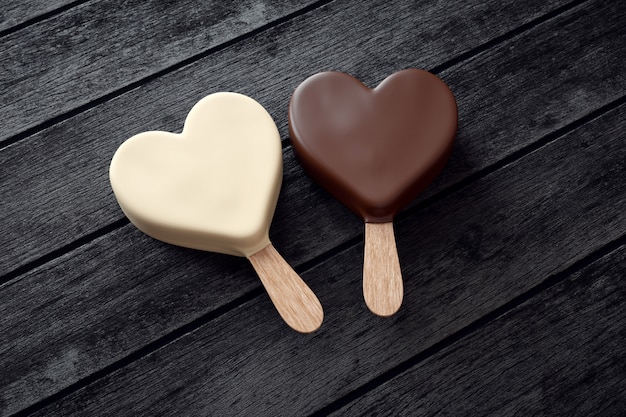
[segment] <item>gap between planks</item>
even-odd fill
[[[440,351],[474,332],[543,291],[555,285],[601,258],[626,245],[626,234],[604,245],[562,270],[550,275],[538,284],[450,335],[423,350],[356,389],[315,412],[310,416],[321,416],[336,411]],[[226,304],[182,326],[84,378],[12,415],[15,416],[26,416],[47,406],[148,355],[207,324],[230,311],[263,295],[265,291],[259,286]],[[445,189],[399,215],[398,220],[409,216],[421,209],[425,208],[509,164],[551,143],[560,137],[626,102],[625,96],[567,125],[489,166],[461,181]],[[361,243],[364,237],[362,233],[357,236],[302,264],[294,269],[300,274],[330,258]]]
[[[545,136],[537,141],[518,151],[507,156],[496,163],[474,174],[477,174],[469,177],[447,188],[440,193],[432,197],[427,205],[441,198],[442,198],[442,193],[446,193],[443,195],[448,195],[483,177],[491,172],[495,171],[501,167],[524,156],[533,151],[540,148],[553,140],[563,134],[574,129],[592,119],[598,115],[618,106],[624,102],[624,97],[623,97],[593,112],[586,116],[575,121],[552,133]],[[357,243],[363,236],[358,237],[347,242],[351,242],[350,247]],[[262,293],[259,291],[256,295],[252,292],[248,293],[250,300]],[[248,301],[244,300],[245,296],[236,300],[240,305]],[[480,319],[466,327],[470,327],[481,320]],[[87,242],[83,242],[77,246],[80,246]],[[307,263],[313,265],[318,262]],[[177,339],[176,336],[169,341]],[[230,308],[234,308],[230,302]],[[171,333],[163,337],[169,336],[173,334]],[[208,321],[212,320],[212,318],[205,320]],[[417,209],[411,211],[412,214]],[[406,216],[411,215],[408,212]],[[603,246],[599,251],[603,250]],[[121,227],[122,226],[118,226],[114,228]],[[196,327],[202,326],[201,324]],[[334,251],[328,251],[335,253]],[[197,323],[195,321],[191,323]],[[482,327],[482,324],[478,325]],[[128,362],[132,362],[133,359]],[[105,373],[101,375],[107,375]],[[623,239],[623,237],[619,239]]]
[[[55,125],[96,107],[165,75],[176,71],[211,55],[282,24],[297,17],[305,14],[333,2],[335,0],[320,0],[296,11],[281,17],[243,34],[222,43],[198,53],[137,80],[127,85],[112,91],[82,105],[53,117],[14,135],[0,142],[0,151],[35,134]]]
[[[516,161],[545,146],[564,135],[616,108],[626,103],[626,95],[625,95],[550,133],[530,144],[471,174],[465,178],[445,188],[412,207],[403,211],[397,216],[398,221],[408,217],[417,211],[423,209],[448,196],[462,189],[509,164]],[[53,260],[92,242],[128,224],[128,219],[124,217],[114,222],[44,255],[13,270],[0,277],[0,288],[27,273]],[[294,267],[295,271],[300,274],[341,252],[357,244],[363,240],[363,233],[356,236],[317,256]],[[289,147],[287,140],[283,140],[283,144],[288,144],[285,148]]]
[[[111,100],[150,82],[155,79],[190,65],[197,61],[284,23],[333,2],[335,0],[321,0],[296,11],[225,42],[205,50],[168,67],[162,69],[149,75],[68,111],[57,115],[10,137],[0,142],[0,151],[33,135]],[[436,74],[473,57],[491,48],[554,18],[573,8],[593,0],[575,0],[524,24],[506,33],[488,41],[437,66],[429,70]]]
[[[432,68],[430,72],[437,74],[447,69],[473,57],[497,45],[515,37],[531,29],[556,17],[573,8],[592,0],[575,0],[548,13],[526,23],[498,37],[496,37],[482,44],[443,63]]]
[[[419,207],[422,207],[457,190],[513,161],[518,159],[548,143],[558,137],[575,129],[585,123],[617,107],[626,101],[626,95],[570,123],[534,142],[503,158],[499,161],[474,173],[434,195],[412,208],[401,213],[399,219],[407,216]],[[19,267],[0,276],[0,287],[28,272],[120,228],[129,222],[125,218],[121,218],[116,221]],[[5,148],[24,139],[29,136],[106,102],[151,80],[174,70],[172,66],[123,88],[112,92],[93,101],[49,120],[0,143],[0,152]],[[469,59],[481,53],[487,48],[491,48],[559,15],[576,6],[591,0],[577,0],[550,12],[452,59],[434,67],[430,71],[434,73],[438,73]],[[175,65],[185,66],[196,60],[225,48],[246,38],[275,26],[296,16],[297,11],[289,15],[260,27],[253,31],[212,48],[203,53],[190,58]],[[325,0],[312,4],[301,10],[308,9],[312,10],[335,0]],[[290,146],[288,138],[283,138],[282,142],[283,152]],[[317,259],[312,259],[304,263],[308,266]]]
[[[532,298],[541,292],[554,286],[593,263],[626,245],[626,234],[608,243],[562,270],[551,275],[539,284],[434,344],[335,401],[310,415],[310,417],[325,416],[340,409],[376,388],[429,358],[445,348],[474,333],[506,313]],[[123,358],[95,372],[84,378],[12,415],[12,417],[20,417],[27,416],[56,402],[71,394],[175,341],[186,334],[191,332],[239,306],[252,301],[264,293],[261,286],[247,293],[225,305],[179,328],[131,353]]]
[[[426,360],[446,348],[478,331],[498,318],[546,290],[562,282],[572,275],[582,270],[602,258],[611,254],[626,245],[626,235],[622,235],[564,269],[551,275],[539,284],[472,322],[464,327],[425,349],[354,390],[324,407],[309,415],[309,417],[319,417],[328,415],[341,409],[357,399]]]
[[[264,294],[264,290],[260,286],[223,305],[205,315],[200,317],[145,345],[139,349],[116,361],[90,374],[84,378],[25,408],[11,415],[11,417],[27,416],[61,399],[134,362],[145,357],[170,343],[174,342],[178,339],[217,318],[242,305],[251,301]]]
[[[92,0],[78,0],[73,2],[66,4],[55,9],[44,12],[39,15],[34,16],[12,26],[2,30],[0,30],[0,38],[11,34],[56,16],[75,7],[79,6]]]

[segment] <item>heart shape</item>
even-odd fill
[[[110,180],[115,195],[124,213],[143,232],[157,239],[180,246],[241,256],[249,256],[269,245],[269,228],[277,201],[282,179],[282,149],[279,133],[272,118],[262,106],[251,98],[240,94],[223,92],[209,95],[197,103],[190,111],[181,134],[156,131],[141,133],[125,141],[115,153],[110,166]]]
[[[338,199],[368,222],[377,223],[391,222],[395,214],[418,195],[435,177],[443,167],[450,153],[457,128],[457,108],[454,96],[445,83],[429,72],[416,69],[407,69],[393,74],[372,90],[350,75],[337,72],[325,72],[311,76],[297,87],[292,96],[289,109],[289,121],[292,143],[297,156],[310,175]]]

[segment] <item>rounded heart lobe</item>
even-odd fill
[[[294,92],[290,102],[289,119],[292,143],[297,156],[309,174],[337,198],[368,222],[390,222],[395,214],[419,194],[435,177],[443,167],[451,151],[457,127],[457,107],[453,94],[444,82],[434,75],[422,70],[408,69],[393,74],[374,89],[370,89],[354,78],[346,74],[335,72],[319,73],[305,80]]]

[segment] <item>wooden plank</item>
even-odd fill
[[[534,10],[546,10],[548,3],[540,2],[541,7],[516,9],[514,3],[502,11],[500,2],[467,4],[457,9],[458,15],[439,15],[427,7],[412,14],[402,13],[402,18],[390,19],[393,8],[402,10],[404,2],[398,0],[397,4],[386,2],[365,16],[356,12],[358,4],[332,5],[206,58],[174,74],[168,75],[35,135],[0,152],[0,176],[4,181],[0,194],[0,274],[6,273],[119,219],[120,212],[110,190],[106,173],[111,156],[124,139],[144,130],[180,130],[186,113],[196,101],[209,92],[220,90],[238,91],[249,94],[266,106],[276,119],[283,137],[287,135],[286,104],[294,87],[313,71],[335,68],[361,75],[371,85],[398,68],[410,66],[431,67],[450,57],[449,53],[461,53],[536,16]],[[501,158],[512,149],[522,147],[554,128],[558,128],[623,95],[625,86],[614,57],[624,48],[615,23],[618,19],[609,17],[607,25],[592,28],[588,40],[576,33],[585,20],[580,11],[574,17],[584,20],[571,22],[557,33],[535,32],[535,36],[543,36],[556,52],[555,59],[568,60],[568,54],[592,53],[603,45],[615,54],[602,57],[592,66],[579,65],[579,71],[550,74],[554,83],[553,100],[547,109],[532,106],[532,100],[524,101],[527,112],[515,116],[529,126],[519,130],[507,130],[512,115],[503,108],[493,108],[501,120],[490,117],[490,122],[502,129],[489,138],[489,148],[482,147],[483,129],[472,117],[481,115],[483,94],[490,93],[488,103],[510,102],[506,81],[494,78],[490,61],[472,68],[477,72],[468,77],[462,71],[443,76],[453,85],[461,107],[461,129],[456,152],[442,180],[430,189],[437,190]],[[309,259],[327,249],[292,239],[286,256],[306,255]],[[347,225],[343,230],[354,230],[353,217],[336,203],[326,214],[330,223]],[[546,77],[547,68],[538,66],[516,74],[515,95],[534,78]],[[461,14],[470,24],[470,35],[461,30],[452,33],[459,38],[440,39],[437,35],[443,27],[451,26]],[[369,59],[362,56],[359,40],[372,34],[373,26],[379,29],[381,37],[390,41],[368,48]],[[283,188],[305,187],[302,192],[320,193],[308,180],[298,180],[292,185],[287,177]],[[356,15],[362,21],[347,40],[341,25],[342,19],[353,21]],[[326,239],[338,243],[334,226],[321,231],[319,243],[323,245]],[[501,14],[500,26],[481,22],[483,14]],[[534,56],[530,46],[519,43],[513,44],[522,57]],[[548,112],[556,121],[553,125],[533,124]],[[296,225],[293,234],[307,236],[308,225]],[[579,100],[571,89],[590,95],[589,100]],[[378,23],[375,16],[396,22],[390,26]],[[300,54],[312,46],[325,53]],[[387,62],[389,47],[399,55]],[[294,218],[294,213],[279,212],[278,217]],[[544,88],[535,85],[534,96],[539,97]],[[608,12],[619,17],[620,13],[608,6]],[[372,62],[367,73],[362,62]],[[607,8],[601,8],[595,14],[607,14]],[[496,56],[511,53],[500,48]],[[332,221],[337,215],[343,216],[338,222]],[[277,47],[269,54],[268,45]],[[493,10],[484,10],[490,3]],[[405,39],[420,39],[410,43]]]
[[[0,415],[11,414],[119,359],[153,339],[155,334],[167,334],[183,323],[187,323],[211,310],[232,300],[233,294],[242,294],[258,287],[259,282],[251,266],[239,258],[173,247],[150,238],[128,225],[113,233],[110,238],[98,240],[76,252],[72,252],[56,260],[51,268],[47,266],[35,270],[25,279],[2,286],[0,295]],[[282,321],[274,311],[267,311],[269,319]],[[145,251],[133,251],[131,247],[143,247]]]
[[[176,249],[151,241],[128,227],[28,274],[22,281],[3,288],[0,294],[3,303],[3,328],[9,350],[2,365],[32,363],[31,367],[18,367],[7,374],[3,385],[11,407],[19,408],[60,389],[178,327],[219,307],[257,287],[252,271],[246,270],[234,259]],[[340,241],[356,236],[361,223],[305,178],[287,149],[285,183],[277,214],[278,221],[272,232],[275,238],[291,256],[286,259],[299,264],[319,253],[333,247]],[[111,310],[106,318],[106,331],[99,327],[99,318],[93,321],[85,320],[82,309],[66,311],[67,307],[99,305],[99,300],[111,298],[118,307]],[[4,329],[22,329],[31,325],[30,316],[37,323],[43,319],[43,327],[34,326],[21,346],[31,346],[33,350],[24,350],[26,356],[21,356],[12,348],[18,335]],[[116,296],[99,287],[101,282],[117,287],[122,295],[136,287],[136,293]],[[64,317],[68,325],[62,328],[47,326],[45,319]],[[77,360],[68,373],[64,371],[68,350],[77,354]],[[59,369],[61,377],[42,380],[39,376],[50,366],[52,370]],[[547,25],[532,37],[544,41],[555,28]],[[494,54],[500,54],[529,41],[522,39],[504,45]],[[501,135],[531,142],[538,138],[517,132]],[[480,74],[481,60],[474,60],[465,70],[470,73]],[[560,35],[569,40],[580,31],[575,25]],[[59,340],[58,344],[46,344],[45,352],[38,340]],[[569,85],[566,78],[556,83],[565,86],[561,95],[567,95]],[[73,328],[79,328],[84,336],[75,343]],[[480,129],[465,122],[470,137]],[[517,117],[507,108],[501,110],[502,117]],[[276,320],[270,307],[266,312],[266,320]],[[479,142],[467,141],[477,147],[471,152],[480,155]],[[326,212],[311,213],[310,207],[323,207]],[[473,106],[472,101],[462,100],[462,108]],[[73,183],[77,196],[86,192]],[[118,337],[100,340],[101,336],[110,333]],[[152,260],[156,266],[140,262],[143,258]],[[530,54],[533,50],[532,43],[522,53]],[[309,217],[298,218],[298,213],[309,213]],[[176,290],[178,283],[188,290]],[[188,289],[198,287],[199,295]],[[71,180],[80,183],[77,173]],[[91,265],[87,272],[83,272],[84,265]],[[602,75],[601,67],[588,70],[597,71]],[[86,298],[76,300],[84,291]],[[482,83],[482,88],[489,88],[489,83]],[[579,45],[573,37],[572,47]],[[105,173],[101,172],[102,181],[106,181]],[[157,257],[151,256],[158,246]],[[562,38],[556,38],[553,43],[562,42]],[[589,108],[581,107],[579,115]],[[24,292],[29,297],[16,297]],[[47,154],[48,158],[54,159],[54,154]],[[476,84],[481,84],[481,79],[477,77]],[[608,35],[606,43],[612,43]],[[293,236],[305,236],[299,240]],[[218,262],[216,269],[210,266]]]
[[[45,1],[37,0],[5,0],[0,9],[0,33],[9,30],[15,26],[22,25],[27,22],[47,15],[63,7],[68,7],[77,2],[69,0],[49,0]]]
[[[3,106],[3,129],[0,137],[2,141],[41,123],[52,117],[62,114],[173,65],[299,10],[314,2],[263,0],[249,0],[233,2],[213,1],[194,2],[189,0],[165,3],[159,0],[126,0],[122,6],[116,0],[102,0],[87,3],[70,9],[59,15],[5,36],[0,44],[4,75],[0,83],[0,101]]]
[[[33,355],[17,357],[11,341],[0,345],[10,347],[4,364],[33,364],[15,368],[6,380],[10,406],[17,409],[62,388],[176,328],[221,306],[257,287],[252,270],[239,272],[242,267],[237,261],[164,246],[157,257],[149,256],[159,244],[148,239],[134,241],[124,233],[140,235],[128,227],[36,270],[1,290],[3,329],[28,329],[30,316],[54,319],[64,318],[67,327],[47,326],[33,328],[34,340],[57,340],[58,344],[46,346],[48,353],[41,353],[42,346],[32,346]],[[361,223],[305,178],[287,149],[285,186],[272,236],[283,245],[282,253],[291,253],[290,261],[300,263],[356,235]],[[525,38],[512,40],[492,52],[507,57],[512,49],[526,56],[533,56],[534,43],[545,42],[561,46],[562,60],[583,46],[580,25],[585,25],[587,9],[576,10],[560,19],[530,32],[532,42]],[[483,105],[472,101],[472,94],[483,88],[492,88],[492,100],[507,98],[506,82],[481,78],[481,65],[494,65],[490,53],[468,62],[457,73],[471,73],[476,77],[472,88],[459,97],[462,110]],[[562,78],[554,77],[553,97],[571,106],[562,112],[560,127],[611,99],[616,92],[607,88],[596,103],[579,103],[570,97],[572,74],[565,74]],[[529,119],[542,114],[545,109],[537,109],[531,114],[515,114],[518,102],[509,102],[510,108],[501,108],[499,122],[504,130],[498,136],[508,144],[515,141],[519,147],[537,140],[547,127],[521,131],[505,131],[509,121],[516,118]],[[477,169],[495,161],[480,160],[480,141],[471,139],[478,136],[483,128],[466,119],[459,139],[464,151],[455,158],[472,156]],[[604,42],[597,33],[591,33],[587,54],[604,44],[620,47],[619,42],[612,37],[612,27],[619,18],[607,20]],[[114,305],[102,329],[97,320],[85,319],[86,308],[99,305],[101,298]],[[97,173],[88,162],[70,161],[66,158],[64,163],[73,162],[76,172],[70,182],[80,199],[89,202],[80,186],[80,170]],[[610,80],[613,67],[610,55],[588,70],[592,82],[602,79],[604,67]],[[525,75],[527,88],[534,84],[534,77],[542,75],[540,65],[534,71],[521,72],[514,88],[521,88]],[[120,294],[133,290],[128,297],[115,301],[117,297],[97,288],[100,282],[120,289]],[[72,138],[83,125],[79,123],[66,122],[58,128]],[[96,160],[105,159],[96,139],[81,151],[88,156],[90,151],[102,153]],[[24,288],[32,286],[28,297],[16,297],[22,292],[5,293],[5,288]],[[273,310],[261,302],[264,320],[275,321]],[[318,220],[297,214],[310,212],[311,207],[320,207]],[[610,10],[598,9],[590,18],[606,17]],[[120,114],[107,128],[122,127],[115,122],[129,116]],[[41,152],[39,161],[54,159],[54,155]],[[46,369],[51,376],[57,371],[61,377],[40,378]],[[107,176],[104,170],[96,177],[105,185]],[[618,78],[612,81],[619,94],[621,86]],[[81,339],[71,332],[71,328],[80,329]],[[35,393],[23,400],[20,392]],[[558,36],[550,37],[559,27],[564,27]],[[82,184],[92,184],[94,179],[86,177]],[[107,200],[101,189],[95,196]],[[506,61],[501,61],[499,67],[507,71]],[[52,143],[37,145],[50,150]],[[580,89],[591,89],[592,85],[581,84]],[[150,263],[141,263],[144,258],[151,259],[155,266]],[[123,325],[117,329],[113,323],[119,321]],[[461,170],[457,181],[467,173]],[[563,20],[571,20],[568,25],[561,25]],[[196,285],[201,295],[191,290]],[[359,303],[360,295],[357,290],[355,300]],[[52,175],[43,169],[40,175]],[[177,290],[179,281],[185,290]],[[349,267],[359,264],[347,261]],[[136,277],[145,280],[137,284]],[[46,238],[55,238],[51,232]]]
[[[339,416],[463,415],[469,413],[474,415],[619,416],[626,410],[626,371],[624,359],[626,355],[624,324],[626,320],[624,301],[626,297],[626,247],[622,247],[592,264],[557,285],[529,300],[491,323],[434,355],[333,414]]]
[[[626,233],[626,183],[624,177],[626,109],[624,105],[477,182],[398,222],[396,229],[406,287],[405,303],[398,314],[386,319],[372,315],[364,305],[361,292],[362,244],[353,246],[301,275],[319,296],[327,315],[321,331],[306,337],[289,330],[283,322],[268,315],[271,305],[265,296],[254,298],[158,349],[38,411],[35,415],[101,414],[168,415],[305,415],[348,393],[373,378],[398,365],[539,284],[549,275],[564,269]]]

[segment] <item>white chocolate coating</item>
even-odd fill
[[[249,97],[240,94],[223,92],[209,95],[197,103],[189,112],[182,134],[155,131],[141,133],[130,138],[119,147],[112,160],[109,171],[112,188],[122,210],[134,225],[146,234],[165,242],[191,248],[240,256],[250,256],[270,244],[268,233],[282,181],[282,151],[279,133],[273,119],[261,105]]]

